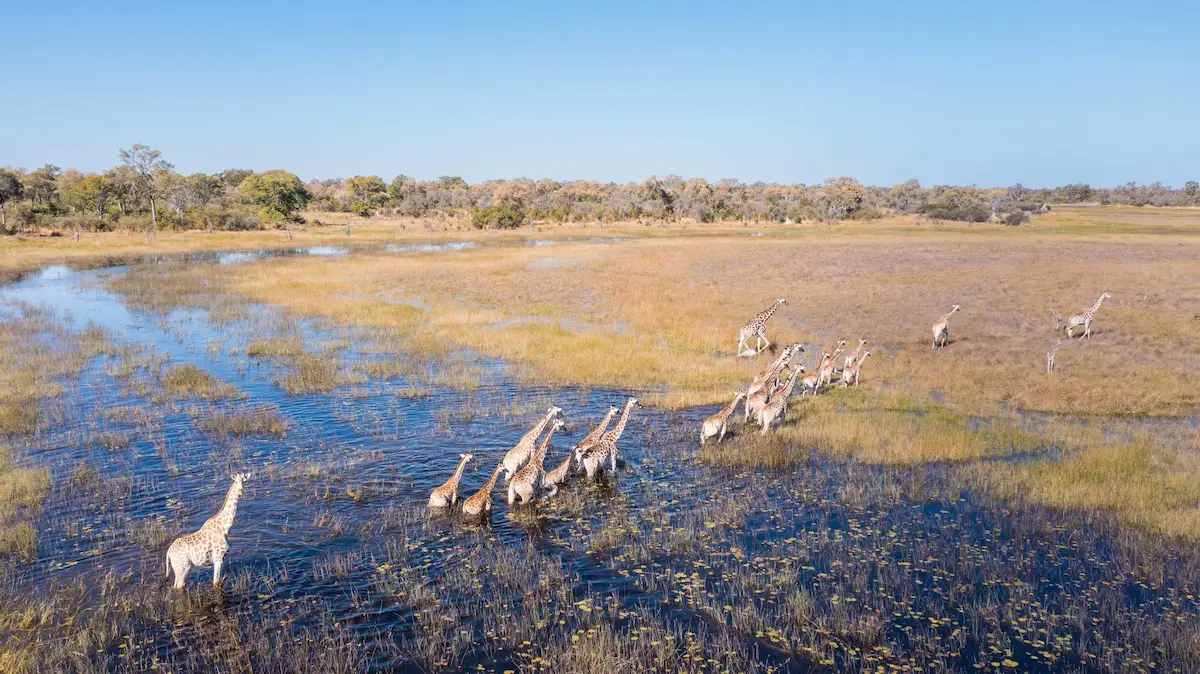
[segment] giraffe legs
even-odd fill
[[[184,583],[187,574],[190,569],[190,565],[187,559],[177,557],[169,556],[168,561],[170,566],[170,570],[174,575],[173,589],[183,589]]]
[[[213,568],[213,584],[215,588],[220,585],[220,576],[224,554],[222,551],[214,550],[212,554]]]

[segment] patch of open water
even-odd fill
[[[143,540],[154,524],[173,534],[194,530],[221,504],[231,471],[252,470],[226,558],[232,589],[217,611],[271,627],[281,620],[300,626],[333,619],[368,644],[410,644],[433,638],[430,616],[454,615],[444,634],[467,633],[469,641],[438,669],[527,667],[537,647],[490,636],[541,596],[503,573],[562,572],[564,596],[545,600],[568,628],[585,624],[596,602],[609,599],[623,612],[643,612],[706,634],[731,633],[753,660],[789,671],[864,670],[890,665],[940,671],[1132,671],[1157,658],[1176,632],[1199,629],[1195,559],[1190,551],[1160,551],[1147,559],[1124,550],[1105,522],[1049,513],[1024,514],[988,507],[965,493],[905,494],[910,475],[815,460],[792,471],[739,474],[705,467],[696,460],[694,429],[712,408],[673,412],[639,409],[621,442],[624,469],[595,484],[575,483],[535,512],[507,508],[501,483],[487,527],[471,527],[455,516],[424,514],[428,492],[451,474],[463,450],[474,454],[459,492],[469,496],[545,407],[558,404],[570,425],[556,436],[548,468],[613,404],[620,405],[628,391],[523,387],[504,380],[500,366],[484,362],[481,385],[467,392],[428,387],[421,397],[403,393],[418,384],[399,377],[343,387],[330,394],[287,395],[279,384],[287,364],[243,355],[257,329],[249,325],[217,325],[202,310],[174,311],[164,319],[132,310],[97,281],[133,271],[123,267],[79,273],[54,266],[0,291],[0,298],[49,305],[79,328],[94,322],[128,343],[165,355],[171,364],[192,364],[240,391],[238,400],[152,403],[109,375],[103,358],[87,370],[65,398],[61,421],[20,445],[52,469],[57,487],[42,511],[38,560],[14,565],[11,582],[34,593],[74,578],[92,578],[116,569],[136,582],[161,583],[165,539]],[[218,438],[198,430],[196,420],[211,410],[275,409],[287,424],[286,435]],[[140,625],[144,656],[178,657],[205,637],[153,622]],[[344,368],[370,359],[365,335],[302,323],[305,344],[345,340]],[[371,665],[382,672],[428,669],[402,647],[376,650]],[[811,617],[790,626],[774,613],[801,592],[813,602]],[[106,414],[133,408],[155,417],[151,424],[106,420]],[[98,431],[129,434],[128,445],[107,450],[94,440]],[[73,486],[73,476],[82,464],[101,474],[95,488]],[[873,641],[844,625],[876,620],[880,636]],[[455,574],[481,557],[480,587]],[[204,592],[207,568],[189,577],[192,592]],[[940,482],[941,468],[911,479]],[[516,571],[500,563],[516,553]]]

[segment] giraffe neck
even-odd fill
[[[941,323],[947,323],[951,317],[957,310],[951,310],[942,316],[940,320]]]
[[[798,370],[793,372],[783,390],[780,398],[785,401],[789,398],[793,390],[799,372]]]
[[[732,402],[728,406],[724,408],[720,414],[727,416],[731,414],[735,408],[742,398],[741,396],[735,396]]]
[[[1102,294],[1086,313],[1089,316],[1095,313],[1101,306],[1104,300],[1104,296]]]
[[[481,494],[489,494],[493,491],[498,478],[503,467],[502,462],[494,471],[488,481],[480,491]]]
[[[210,521],[214,522],[223,535],[227,534],[231,527],[235,518],[239,500],[242,492],[242,488],[236,481],[229,489],[225,500],[221,508],[213,517]]]
[[[764,323],[771,318],[781,304],[777,300],[774,304],[763,313],[761,318],[761,322]]]
[[[451,479],[450,484],[457,486],[461,479],[468,460],[467,458],[462,458]]]
[[[612,432],[614,441],[622,435],[628,421],[630,410],[632,406],[632,403],[627,403],[616,426]]]
[[[593,432],[589,434],[588,439],[593,439],[601,437],[607,429],[616,413],[616,409],[610,408],[603,420]]]
[[[548,412],[537,425],[524,436],[523,440],[532,440],[537,438],[541,433],[554,415],[552,412]]]
[[[540,466],[544,463],[545,458],[551,444],[552,438],[558,428],[557,427],[552,427],[537,449],[533,461],[534,464]]]

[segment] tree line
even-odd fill
[[[299,214],[305,210],[355,213],[362,216],[387,215],[468,219],[477,228],[512,228],[532,221],[581,222],[631,220],[760,221],[791,222],[877,219],[892,214],[917,214],[936,220],[1024,224],[1032,213],[1045,212],[1051,204],[1092,202],[1141,206],[1200,205],[1200,186],[1192,180],[1177,190],[1157,182],[1143,185],[1131,182],[1114,188],[1094,188],[1083,183],[1051,188],[922,185],[914,178],[892,187],[864,185],[850,177],[831,178],[819,184],[744,183],[730,178],[711,183],[701,178],[651,177],[639,183],[513,179],[470,184],[456,175],[425,181],[400,175],[388,182],[374,175],[304,182],[283,169],[258,172],[233,168],[216,174],[181,174],[155,149],[138,144],[117,153],[121,162],[106,172],[85,173],[48,164],[35,170],[0,169],[0,230],[12,233],[45,228],[104,230],[119,228],[154,230],[163,228],[236,230],[288,226],[302,221]]]

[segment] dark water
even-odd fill
[[[113,373],[121,358],[101,358],[79,377],[37,435],[15,444],[54,472],[56,488],[42,511],[37,561],[12,565],[8,585],[33,597],[81,580],[85,592],[99,593],[103,577],[141,598],[125,619],[138,640],[80,655],[95,669],[144,671],[160,660],[184,671],[254,671],[273,661],[268,647],[241,664],[222,647],[233,624],[240,644],[304,641],[313,633],[341,635],[362,658],[355,666],[380,671],[543,670],[611,625],[624,645],[623,671],[643,671],[650,639],[670,640],[674,661],[659,671],[746,671],[753,668],[793,671],[1191,671],[1200,662],[1195,551],[1152,539],[1131,541],[1105,520],[986,506],[957,486],[945,468],[889,471],[813,460],[785,472],[738,473],[706,467],[696,457],[695,428],[713,409],[672,412],[639,408],[621,442],[623,469],[592,485],[577,480],[547,504],[510,510],[498,485],[493,517],[482,526],[424,509],[428,493],[451,475],[462,451],[474,454],[459,491],[465,498],[484,483],[494,465],[550,404],[562,406],[569,426],[557,435],[546,467],[554,467],[612,403],[620,406],[630,391],[523,388],[505,380],[500,365],[466,354],[463,361],[480,376],[476,386],[460,391],[402,377],[363,380],[326,394],[287,395],[279,383],[289,363],[244,356],[247,344],[284,324],[312,351],[336,351],[345,370],[375,359],[370,334],[289,320],[269,307],[250,307],[243,320],[218,324],[203,310],[175,310],[165,317],[132,310],[105,288],[105,281],[138,268],[118,267],[81,273],[55,266],[0,291],[0,298],[50,306],[78,329],[93,324],[172,365],[193,364],[237,389],[241,398],[211,402],[158,400]],[[230,540],[224,592],[209,591],[210,569],[192,570],[188,596],[171,598],[163,574],[164,547],[175,534],[194,530],[219,507],[233,471],[252,471]],[[197,427],[209,413],[275,411],[287,425],[286,434],[220,438]],[[234,267],[274,253],[234,253],[197,261]],[[353,255],[343,248],[314,254]]]

